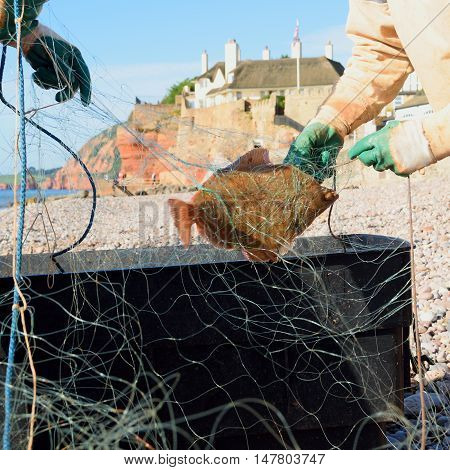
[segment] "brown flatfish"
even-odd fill
[[[186,247],[190,244],[192,225],[196,224],[199,234],[216,247],[227,249],[240,249],[246,258],[252,261],[276,261],[291,248],[295,239],[312,223],[314,219],[334,203],[338,197],[337,193],[322,186],[313,178],[290,165],[274,165],[270,162],[267,150],[259,148],[252,150],[224,169],[218,171],[208,178],[193,196],[190,202],[169,198],[169,206],[182,243]]]

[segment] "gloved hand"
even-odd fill
[[[89,70],[78,48],[71,44],[43,25],[39,25],[22,39],[22,44],[25,57],[35,71],[32,78],[37,85],[45,89],[54,89],[59,90],[55,98],[57,102],[63,102],[72,98],[79,89],[82,103],[86,106],[90,104],[91,96],[91,80]]]
[[[353,146],[349,151],[349,156],[351,160],[358,158],[365,166],[373,166],[376,171],[384,171],[388,169],[400,176],[406,176],[415,171],[435,162],[436,160],[430,149],[429,143],[425,137],[423,131],[422,126],[420,121],[407,121],[403,122],[395,121],[389,121],[384,128],[362,139]]]
[[[336,159],[339,152],[343,146],[343,139],[339,133],[331,126],[320,122],[314,122],[305,127],[305,128],[293,143],[287,155],[284,160],[284,163],[296,166],[302,171],[312,176],[320,183],[325,179],[333,176]]]
[[[7,44],[14,44],[16,40],[16,28],[15,19],[14,0],[0,0],[0,42]],[[22,35],[24,36],[34,29],[35,29],[38,24],[37,18],[43,9],[43,5],[49,0],[21,0],[19,3],[19,9],[22,14],[22,6],[23,6],[22,29]]]

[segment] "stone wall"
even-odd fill
[[[274,93],[268,99],[256,100],[240,100],[222,104],[214,107],[196,109],[188,108],[182,104],[181,115],[175,152],[177,156],[195,165],[220,165],[233,160],[256,145],[260,145],[268,148],[271,154],[272,161],[279,162],[285,155],[291,143],[307,123],[314,117],[322,103],[332,90],[332,86],[305,87],[299,92],[293,91],[285,97],[285,116],[275,116],[276,102],[277,97]]]
[[[271,155],[277,159],[277,155],[285,154],[290,144],[299,132],[286,125],[275,125],[274,121],[275,115],[276,95],[272,95],[270,99],[254,101],[250,100],[240,100],[208,108],[192,109],[182,108],[175,153],[180,158],[198,166],[205,166],[221,165],[227,162],[232,161],[256,145],[264,146],[271,151]]]
[[[285,115],[291,119],[299,123],[304,128],[310,120],[316,115],[319,108],[332,91],[333,87],[331,86],[311,87],[307,87],[286,96],[285,111]]]
[[[138,131],[143,133],[153,131],[162,127],[168,127],[169,123],[179,116],[180,111],[180,107],[175,105],[165,105],[161,104],[157,105],[149,104],[136,104],[131,113],[128,120],[129,125]]]

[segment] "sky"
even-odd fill
[[[325,43],[330,39],[335,45],[335,59],[345,64],[351,52],[351,42],[345,35],[344,29],[348,10],[348,0],[228,0],[224,3],[201,0],[160,2],[152,0],[50,0],[41,15],[40,20],[80,48],[91,70],[93,79],[94,101],[111,113],[119,121],[125,119],[131,110],[135,95],[149,102],[158,102],[173,83],[200,73],[200,59],[202,50],[207,49],[210,66],[223,59],[225,42],[234,37],[241,47],[242,59],[260,59],[264,46],[269,46],[273,58],[289,53],[297,17],[300,23],[300,35],[303,45],[303,56],[323,56]],[[43,120],[53,120],[54,130],[76,148],[101,129],[113,124],[110,118],[100,118],[94,110],[85,110],[75,102],[43,113]],[[11,156],[14,116],[0,108],[0,174],[12,171]],[[37,155],[31,150],[30,162],[35,166],[47,168],[63,164],[61,157],[49,152],[48,156]],[[30,108],[38,102],[40,107],[51,103],[54,93],[37,91],[27,80]],[[15,67],[13,61],[14,54],[10,52],[5,77],[5,90],[11,101],[15,100],[14,93]],[[25,68],[26,77],[31,76],[31,69]],[[57,118],[62,124],[58,130]]]

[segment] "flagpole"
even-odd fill
[[[296,55],[297,75],[297,89],[300,94],[300,62],[302,53],[301,48],[301,44],[299,36],[299,20],[297,19],[296,23],[296,27],[294,35],[294,43],[296,51]]]

